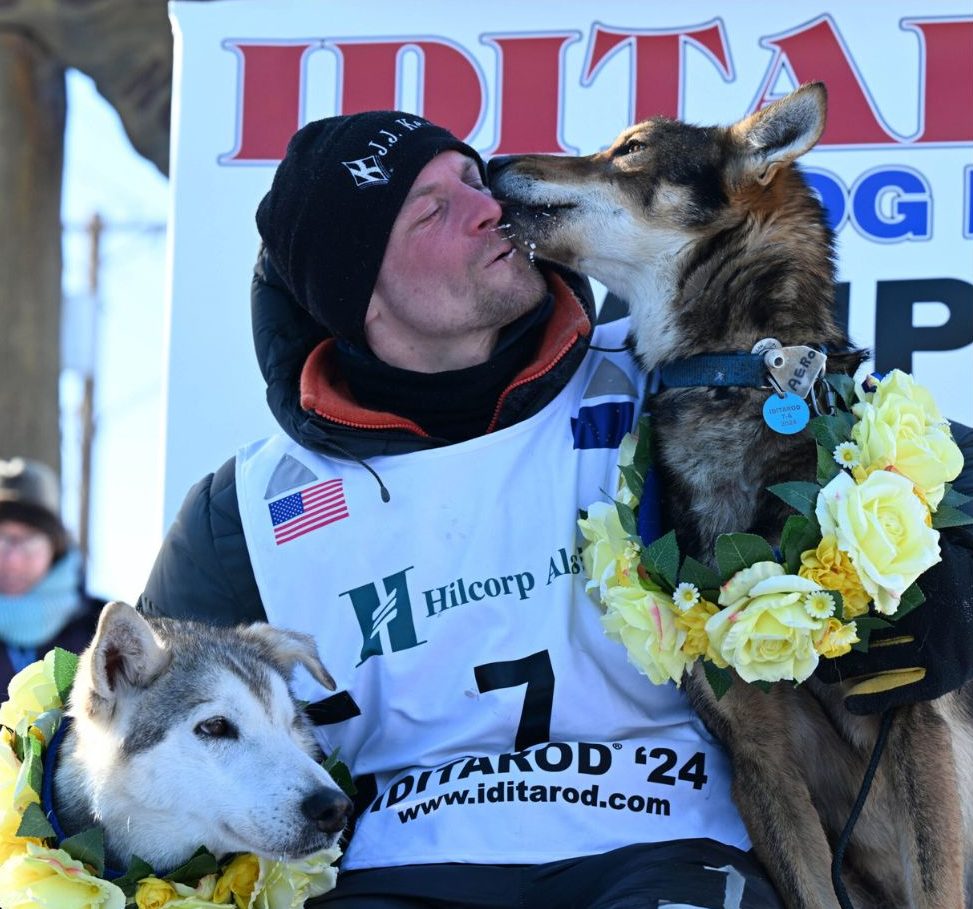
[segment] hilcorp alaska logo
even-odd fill
[[[773,100],[780,77],[785,73],[793,83],[823,80],[829,89],[829,119],[820,146],[898,146],[904,144],[960,144],[973,142],[973,118],[960,114],[973,109],[973,16],[924,16],[921,2],[916,4],[917,15],[887,22],[888,38],[898,48],[902,30],[915,36],[918,133],[899,136],[886,124],[837,21],[827,13],[783,32],[759,36],[754,46],[742,46],[722,17],[674,28],[651,28],[649,14],[618,28],[592,22],[585,35],[576,28],[558,29],[556,22],[542,35],[524,34],[519,28],[480,34],[478,45],[466,47],[451,35],[389,38],[367,35],[341,39],[317,35],[295,40],[232,39],[222,46],[239,57],[237,90],[231,95],[237,105],[234,142],[228,136],[221,164],[277,163],[291,135],[303,124],[309,57],[316,54],[336,55],[338,62],[337,113],[396,108],[398,99],[417,89],[421,114],[464,138],[470,137],[490,116],[498,126],[491,154],[574,153],[562,142],[566,95],[598,89],[601,79],[611,79],[606,63],[623,54],[628,60],[629,123],[657,115],[682,117],[692,85],[687,83],[687,57],[691,51],[695,66],[701,54],[727,83],[737,80],[731,57],[748,54],[769,58],[762,79],[754,88],[752,111]],[[564,49],[578,41],[586,42],[581,67],[572,72]],[[398,58],[405,51],[415,52],[418,68],[408,84]],[[481,61],[486,46],[496,65]],[[727,122],[747,111],[727,110]],[[881,41],[880,21],[871,40]]]
[[[416,630],[416,609],[425,619],[432,619],[448,610],[491,600],[508,599],[512,603],[529,599],[537,584],[537,575],[528,570],[482,578],[459,577],[419,592],[415,606],[410,594],[408,574],[415,566],[410,566],[383,578],[378,584],[373,582],[343,592],[341,596],[349,598],[360,626],[363,640],[358,666],[371,657],[411,649],[426,642],[418,638]],[[574,553],[561,546],[549,559],[546,568],[546,587],[558,579],[580,574],[582,570],[579,547]]]

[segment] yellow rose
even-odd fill
[[[588,591],[599,590],[604,598],[607,588],[613,584],[636,584],[639,553],[635,544],[621,526],[616,507],[613,503],[595,502],[588,508],[587,518],[578,521],[579,529],[587,542],[582,551],[582,561],[585,572],[589,580],[585,586]]]
[[[865,591],[850,558],[838,548],[836,538],[832,535],[825,535],[815,549],[805,551],[801,557],[802,567],[798,570],[799,575],[813,581],[824,589],[836,591],[841,594],[843,601],[843,615],[846,620],[854,618],[867,612],[870,597]]]
[[[231,894],[234,901],[240,909],[245,909],[248,905],[260,872],[259,862],[255,855],[247,853],[239,855],[232,860],[217,881],[212,900],[217,903],[228,903]]]
[[[341,855],[340,849],[334,848],[315,853],[300,861],[284,863],[259,858],[260,870],[252,909],[302,909],[306,901],[329,891],[334,888],[338,871],[333,865]]]
[[[604,595],[606,612],[602,619],[602,624],[609,636],[622,642],[626,647],[630,661],[656,684],[663,684],[671,679],[679,685],[686,669],[694,660],[682,651],[687,633],[678,627],[676,620],[677,611],[669,594],[635,587],[610,587]]]
[[[723,586],[718,603],[726,607],[709,619],[705,627],[713,646],[747,683],[759,680],[770,682],[785,680],[803,681],[812,673],[818,663],[813,637],[823,621],[810,617],[802,602],[807,595],[819,589],[815,583],[799,576],[785,574],[781,565],[764,561],[739,572]]]
[[[897,609],[902,593],[925,571],[941,559],[938,541],[940,535],[926,524],[927,509],[913,493],[910,481],[891,471],[875,471],[859,486],[846,474],[838,474],[818,495],[816,514],[824,536],[833,535],[839,548],[848,554],[866,592],[872,599],[878,612],[891,616]]]
[[[140,909],[159,909],[177,898],[178,894],[172,883],[155,877],[147,877],[138,882],[135,897],[136,906]]]
[[[850,652],[853,644],[858,642],[857,630],[854,622],[845,623],[833,617],[827,619],[821,629],[815,636],[815,648],[820,656],[827,658],[836,658]]]
[[[11,857],[0,868],[0,901],[5,909],[124,909],[126,900],[123,892],[112,883],[88,874],[81,863],[73,859],[63,850],[53,850],[28,842],[25,854]]]
[[[675,614],[676,627],[686,633],[686,639],[682,647],[683,653],[688,657],[695,659],[699,657],[705,657],[724,669],[727,665],[718,652],[712,646],[705,628],[706,622],[720,610],[716,605],[705,600],[701,600],[685,611],[678,610]]]
[[[934,511],[944,495],[944,484],[956,478],[963,466],[963,455],[953,440],[948,426],[928,390],[914,382],[910,375],[894,369],[881,382],[871,397],[853,406],[853,412],[858,419],[852,430],[852,437],[860,446],[862,467],[892,468],[913,482]]]
[[[53,670],[54,664],[54,651],[49,651],[43,660],[32,663],[19,672],[11,679],[8,690],[8,700],[0,705],[0,724],[15,729],[21,734],[25,734],[27,728],[42,712],[62,706],[54,680]]]

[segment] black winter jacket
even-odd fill
[[[410,420],[357,407],[339,377],[331,372],[333,342],[325,330],[294,302],[264,253],[259,254],[252,283],[251,314],[257,358],[267,386],[267,401],[282,430],[302,447],[334,457],[360,461],[377,455],[402,453],[449,444],[430,436]],[[235,482],[235,457],[191,488],[163,543],[138,604],[146,613],[232,624],[265,619],[243,533]],[[517,375],[500,398],[489,430],[508,427],[538,412],[565,386],[585,355],[593,329],[594,303],[588,282],[573,273],[552,267],[547,273],[549,287],[555,298],[554,310],[545,328],[538,357]]]

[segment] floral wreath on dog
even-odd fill
[[[682,561],[673,531],[646,546],[639,535],[639,505],[651,465],[649,418],[641,418],[638,435],[628,435],[621,445],[618,498],[592,504],[578,523],[586,543],[581,554],[590,592],[596,593],[605,609],[602,621],[607,634],[625,644],[630,661],[655,684],[677,683],[699,658],[716,695],[721,697],[732,682],[731,668],[745,681],[761,685],[787,680],[800,684],[812,674],[821,658],[837,658],[853,649],[867,650],[869,634],[906,615],[925,600],[916,580],[940,559],[939,530],[973,522],[958,506],[971,500],[948,486],[962,470],[963,457],[930,393],[898,369],[879,381],[871,376],[859,387],[849,376],[827,376],[845,408],[810,421],[818,452],[816,482],[787,482],[768,489],[799,513],[786,519],[777,551],[762,537],[744,533],[722,534],[715,544],[716,571],[689,557]]]
[[[0,904],[6,909],[119,909],[131,905],[143,909],[197,909],[233,905],[240,909],[298,909],[309,899],[333,889],[338,871],[332,866],[342,853],[336,848],[319,851],[299,861],[284,863],[242,853],[220,862],[202,847],[184,865],[160,878],[149,865],[135,856],[124,875],[106,878],[103,831],[96,827],[57,843],[57,835],[40,803],[45,782],[44,755],[61,724],[79,659],[73,654],[58,647],[14,676],[9,687],[9,699],[0,705]]]

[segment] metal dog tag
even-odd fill
[[[823,353],[807,346],[795,346],[767,350],[764,354],[764,361],[769,371],[772,383],[782,392],[790,392],[803,399],[807,398],[814,384],[824,374],[827,358]]]

